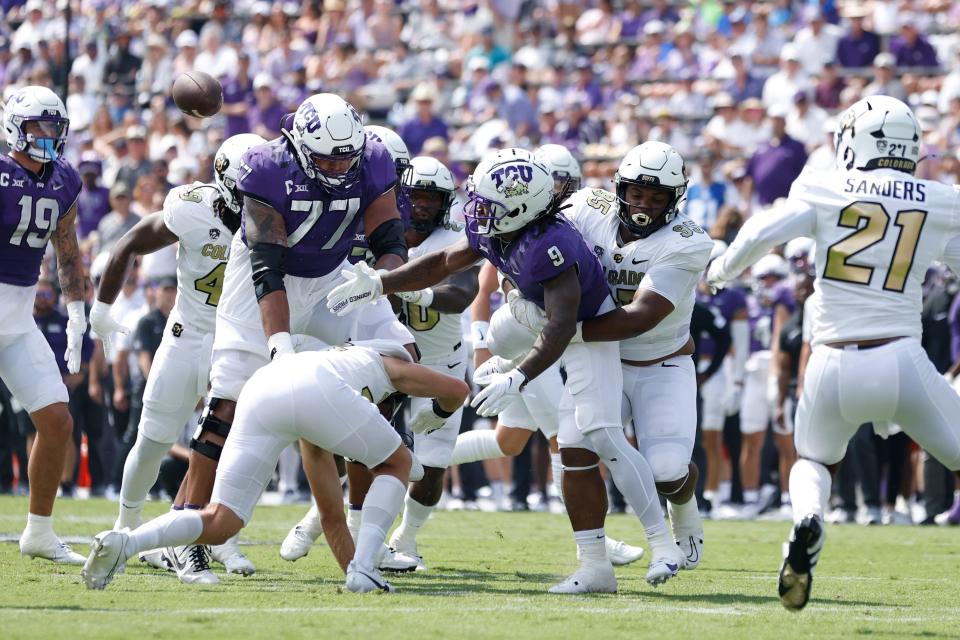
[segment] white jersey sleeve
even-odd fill
[[[921,337],[922,281],[931,262],[942,259],[958,264],[955,239],[960,233],[957,189],[941,183],[919,179],[899,171],[882,169],[870,171],[828,172],[806,171],[799,177],[792,190],[793,197],[802,200],[816,211],[815,235],[818,296],[812,310],[813,344],[892,337]]]
[[[217,193],[215,189],[200,182],[173,188],[166,197],[162,212],[164,223],[179,239],[177,255],[177,271],[178,289],[176,303],[171,315],[176,320],[204,333],[214,332],[216,308],[220,298],[232,234],[214,213],[213,200]]]
[[[442,313],[433,308],[402,301],[402,321],[411,330],[421,354],[421,361],[425,364],[451,364],[459,362],[465,358],[466,351],[463,346],[463,333],[461,327],[461,313]],[[409,258],[413,259],[443,249],[456,243],[463,239],[462,226],[451,224],[434,230],[419,246],[409,249]]]

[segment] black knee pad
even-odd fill
[[[206,441],[200,440],[203,433],[213,433],[227,439],[232,425],[212,414],[219,402],[220,398],[212,398],[203,411],[198,423],[198,427],[190,443],[190,448],[216,462],[219,461],[223,449],[222,445]]]

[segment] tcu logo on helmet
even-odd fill
[[[516,188],[514,183],[518,180],[528,184],[533,178],[533,167],[529,165],[525,164],[523,165],[508,165],[494,171],[490,174],[496,184],[497,189],[506,188]]]
[[[303,118],[306,123],[306,128],[307,132],[312,133],[318,130],[321,126],[320,117],[315,108],[312,104],[308,103],[303,106]]]

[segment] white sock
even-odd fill
[[[583,565],[594,564],[606,564],[609,562],[607,556],[605,544],[606,537],[604,528],[589,530],[575,531],[574,536],[579,552],[579,556],[580,560]]]
[[[301,463],[299,451],[295,445],[291,444],[282,451],[278,460],[279,476],[278,488],[281,493],[296,491],[298,487],[298,476]]]
[[[119,517],[116,524],[117,529],[138,527],[141,522],[141,514],[147,494],[157,479],[161,463],[172,445],[168,443],[160,443],[147,438],[140,433],[125,462],[119,500]]]
[[[354,508],[352,505],[348,507],[347,516],[347,527],[355,545],[357,542],[362,520],[362,510]]]
[[[504,497],[504,483],[501,481],[491,481],[490,483],[492,498],[497,504],[502,501]]]
[[[394,533],[391,539],[397,549],[404,552],[416,550],[416,537],[434,509],[434,506],[427,506],[420,503],[407,494],[405,499],[402,520],[400,525]]]
[[[830,496],[832,480],[828,469],[822,464],[806,459],[799,459],[793,466],[790,473],[789,483],[793,509],[793,518],[795,523],[799,523],[807,516],[812,514],[823,518],[827,502]]]
[[[362,522],[357,540],[354,561],[364,567],[373,568],[377,565],[376,558],[382,547],[388,531],[402,508],[407,486],[397,478],[389,475],[378,475],[374,480],[365,498],[362,510]]]
[[[647,530],[668,532],[656,489],[652,470],[640,452],[629,443],[621,429],[613,428],[602,428],[589,433],[587,437],[597,453],[608,469],[617,487]]]
[[[563,503],[562,478],[562,473],[563,467],[560,453],[550,453],[552,474],[553,478],[553,484],[558,497]]]
[[[505,456],[496,439],[496,431],[491,429],[483,429],[466,432],[458,436],[450,462],[451,466],[488,459],[499,458]]]
[[[743,493],[743,502],[746,504],[754,504],[758,502],[759,496],[759,490],[750,490],[744,489],[742,493]]]
[[[790,494],[789,491],[784,491],[780,493],[781,500],[781,504],[784,505],[789,505],[791,502]]]
[[[130,533],[131,546],[128,550],[132,556],[139,552],[164,547],[174,547],[187,545],[196,541],[203,532],[203,522],[199,511],[187,509],[181,510],[172,510],[142,525]]]
[[[732,486],[731,482],[727,481],[721,481],[718,486],[717,496],[719,503],[729,502],[731,497],[732,490]]]
[[[28,512],[27,525],[24,534],[41,535],[54,534],[52,523],[52,516],[41,516]]]
[[[672,551],[676,550],[676,543],[671,532],[667,527],[665,522],[653,526],[645,528],[647,539],[654,557],[660,554],[657,552],[666,549]]]
[[[315,502],[311,502],[311,507],[301,520],[299,525],[307,534],[315,539],[320,536],[322,532],[322,528],[320,520],[320,516],[318,508]]]
[[[687,502],[680,504],[670,502],[670,506],[672,530],[678,537],[681,535],[688,535],[694,532],[702,532],[702,521],[700,517],[696,496],[692,496]]]

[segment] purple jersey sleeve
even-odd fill
[[[18,286],[31,286],[37,283],[41,263],[47,243],[60,222],[68,213],[77,201],[81,190],[81,180],[78,172],[62,158],[46,165],[39,178],[25,169],[15,160],[8,156],[0,156],[0,242],[5,242],[3,251],[0,251],[0,282]]]

